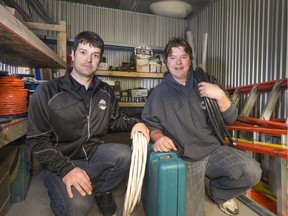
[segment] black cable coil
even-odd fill
[[[236,147],[237,143],[234,141],[229,132],[228,129],[227,129],[218,105],[215,99],[204,97],[204,102],[211,122],[214,128],[216,135],[218,139],[221,143],[222,145],[226,145],[225,140],[226,136],[227,137],[232,147]],[[194,76],[198,83],[201,82],[207,82],[215,84],[214,80],[211,75],[209,75],[203,71],[203,69],[199,67],[197,67],[193,73]]]

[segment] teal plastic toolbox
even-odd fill
[[[162,153],[153,151],[153,145],[149,144],[148,151],[148,156],[142,194],[142,198],[145,214],[147,216],[185,216],[186,208],[186,163],[182,159],[178,158],[174,152],[168,152]]]

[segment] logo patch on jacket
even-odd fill
[[[98,106],[101,110],[105,110],[107,108],[107,104],[105,100],[101,99],[98,104]]]

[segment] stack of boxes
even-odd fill
[[[135,70],[138,72],[147,72],[158,73],[165,72],[166,68],[161,55],[156,55],[158,56],[153,57],[153,53],[152,49],[148,46],[144,44],[139,44],[141,45],[136,46],[134,50],[134,54],[130,58],[130,63],[126,62],[122,62],[122,67],[121,65],[120,70],[127,71]],[[145,102],[149,94],[149,90],[145,88],[139,88],[123,90],[121,92],[120,81],[115,81],[105,80],[108,84],[112,86],[117,99],[122,102]],[[104,68],[100,67],[97,69],[101,70]],[[116,68],[117,71],[120,68]],[[104,69],[107,69],[108,65],[107,67]]]
[[[162,62],[162,61],[157,58],[145,59],[141,59],[137,57],[136,60],[136,68],[137,72],[144,72],[159,73],[164,72],[166,71],[166,67]]]

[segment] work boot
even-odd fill
[[[113,199],[112,193],[110,192],[105,192],[103,193],[99,193],[94,195],[95,200],[98,206],[100,212],[102,216],[116,216],[117,214],[117,207]]]

